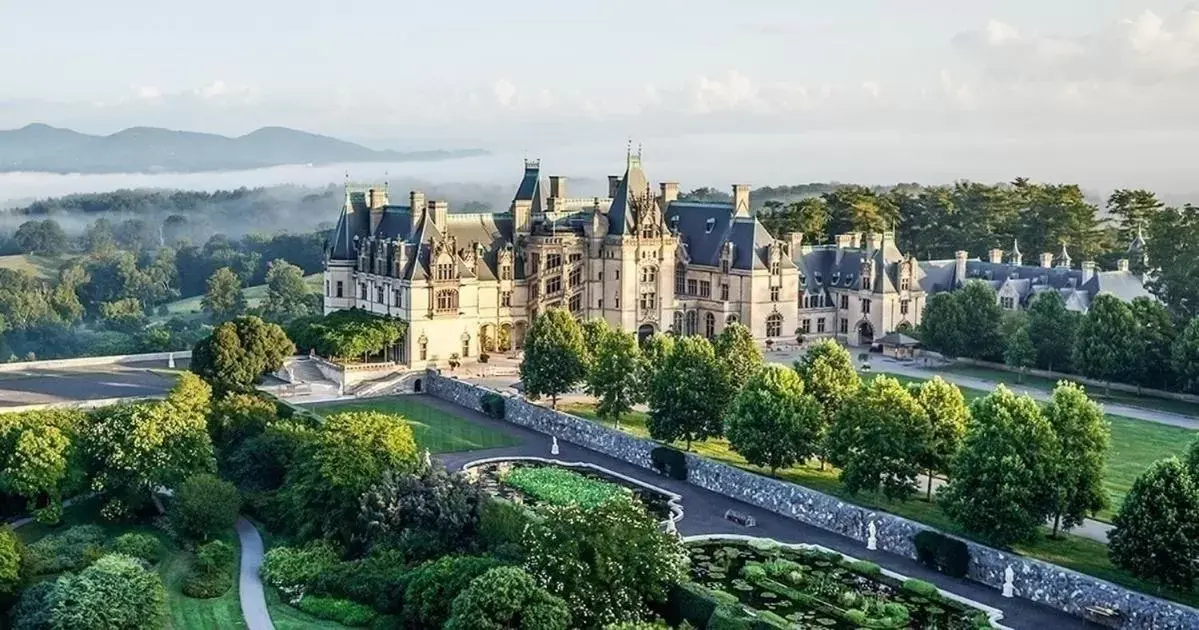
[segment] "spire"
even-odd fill
[[[1138,225],[1136,236],[1130,244],[1128,250],[1130,252],[1140,252],[1144,251],[1146,241],[1143,232],[1143,226]]]
[[[1070,268],[1071,264],[1071,260],[1067,250],[1067,245],[1064,240],[1062,243],[1062,250],[1060,255],[1059,266],[1065,268]]]
[[[1013,244],[1010,256],[1010,263],[1015,266],[1022,266],[1022,254],[1019,249],[1018,244],[1018,239],[1013,238]]]
[[[1018,246],[1018,239],[1014,237],[1013,242],[1012,255],[1015,257],[1022,256]]]

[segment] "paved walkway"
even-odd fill
[[[932,582],[942,589],[1004,611],[1003,624],[1013,628],[1062,629],[1099,627],[1086,621],[1029,600],[1003,598],[999,591],[972,581],[953,578],[930,570],[911,559],[880,551],[870,551],[861,543],[806,524],[652,472],[590,450],[559,441],[560,453],[556,458],[563,461],[591,463],[679,494],[683,497],[684,519],[678,524],[682,535],[731,533],[768,537],[784,542],[799,542],[820,545],[857,558],[869,560],[903,575]],[[520,439],[522,443],[517,446],[473,452],[444,454],[438,457],[452,470],[458,469],[468,462],[489,457],[514,456],[549,456],[550,440],[547,436],[422,394],[421,402]],[[745,528],[722,517],[729,508],[749,514],[756,518],[757,528]]]
[[[241,548],[241,556],[239,582],[239,597],[244,619],[248,630],[275,630],[268,612],[263,585],[259,574],[263,559],[264,552],[262,539],[254,525],[244,518],[239,517],[236,526]]]

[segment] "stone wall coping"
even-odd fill
[[[796,549],[807,549],[838,554],[848,561],[859,561],[859,559],[829,548],[820,545],[805,543],[787,543],[766,537],[759,537],[742,534],[702,534],[682,538],[683,543],[727,540],[747,543],[764,542],[774,546]],[[1004,618],[1004,611],[938,588],[938,592],[945,598],[958,602],[986,613],[993,627],[1003,630],[1013,630],[998,622]],[[897,580],[904,581],[912,578],[880,566],[882,574]]]
[[[619,473],[598,465],[585,462],[570,462],[554,459],[532,456],[510,456],[487,458],[471,461],[462,466],[463,471],[487,464],[520,461],[532,461],[551,464],[567,468],[583,468],[600,472],[645,489],[653,491],[668,497],[668,506],[671,512],[670,520],[677,524],[684,516],[684,510],[681,504],[682,496],[676,493]]]
[[[19,362],[4,363],[0,364],[0,372],[4,373],[15,372],[21,372],[30,370],[110,365],[124,363],[152,361],[167,361],[172,354],[175,359],[190,359],[192,353],[190,349],[172,352],[162,352],[126,355],[114,355],[95,357],[81,357],[77,358]]]

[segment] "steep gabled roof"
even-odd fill
[[[610,235],[624,235],[631,234],[634,227],[633,204],[635,198],[645,195],[649,187],[648,181],[641,167],[640,156],[628,155],[626,171],[612,200],[608,214]]]

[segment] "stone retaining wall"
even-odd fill
[[[164,368],[171,354],[176,360],[191,359],[191,350],[174,351],[127,355],[116,355],[92,357],[4,363],[0,365],[0,372],[21,372],[40,369],[55,369],[133,363],[153,361],[164,361]]]
[[[1010,565],[1015,573],[1014,585],[1017,596],[1037,601],[1072,615],[1089,618],[1088,607],[1116,608],[1124,614],[1123,628],[1142,630],[1199,628],[1199,610],[1143,594],[1061,567],[966,541],[971,557],[968,578],[1000,590],[1005,569]],[[915,559],[914,535],[930,527],[888,513],[867,509],[816,491],[687,453],[688,483],[865,543],[869,521],[875,521],[878,549]],[[505,416],[507,421],[648,469],[651,465],[650,452],[659,444],[627,434],[505,394]],[[492,390],[428,371],[424,388],[430,395],[482,413],[481,398]]]

